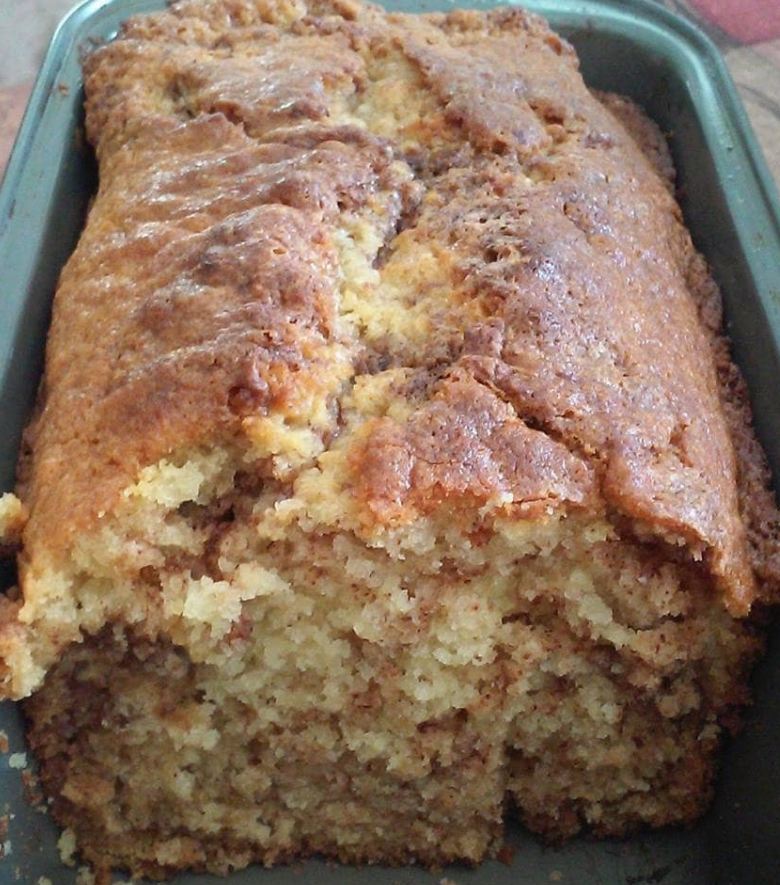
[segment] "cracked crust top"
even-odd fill
[[[756,571],[769,594],[777,576],[777,517],[741,383],[720,337],[717,292],[690,241],[671,191],[669,158],[658,133],[628,102],[590,93],[579,75],[575,54],[538,19],[515,8],[411,17],[340,1],[215,0],[175,3],[168,12],[128,21],[117,40],[93,53],[86,61],[87,127],[100,161],[101,185],[84,234],[60,281],[51,329],[41,412],[33,428],[24,562],[57,554],[76,533],[88,531],[144,466],[179,450],[251,440],[255,418],[271,416],[313,432],[325,450],[344,428],[339,403],[359,374],[404,369],[392,395],[404,407],[365,417],[350,443],[351,494],[368,526],[404,522],[440,506],[477,508],[499,498],[519,519],[548,506],[602,509],[628,519],[636,532],[679,544],[706,563],[733,614],[746,614],[757,594]]]

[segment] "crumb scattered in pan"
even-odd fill
[[[561,882],[563,879],[563,873],[558,870],[553,870],[549,875],[549,880],[552,882]]]
[[[0,494],[0,552],[5,548],[11,549],[18,544],[26,519],[26,511],[19,498],[11,493]]]
[[[46,813],[46,803],[44,794],[37,774],[32,769],[27,769],[22,772],[21,777],[25,801],[34,809],[42,813]]]
[[[7,734],[5,731],[0,730],[0,753],[4,754],[9,752],[9,742]]]
[[[87,866],[83,866],[78,868],[76,879],[76,885],[96,885],[97,881],[93,872]],[[113,881],[111,878],[107,881]]]
[[[10,768],[18,770],[27,768],[27,754],[23,752],[18,752],[16,753],[12,753],[9,757],[8,763]]]
[[[70,828],[66,828],[62,833],[57,843],[57,845],[62,863],[70,867],[75,866],[75,861],[76,841],[74,832]]]

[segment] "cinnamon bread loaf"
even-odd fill
[[[26,699],[30,741],[57,821],[72,830],[80,856],[104,873],[115,866],[156,878],[186,868],[223,872],[257,861],[270,865],[317,853],[347,862],[476,862],[500,848],[505,811],[548,839],[567,838],[583,828],[602,836],[695,820],[709,801],[721,733],[736,721],[760,638],[753,614],[778,592],[778,519],[742,382],[721,332],[719,293],[683,224],[664,138],[632,103],[587,89],[572,49],[539,19],[516,8],[411,16],[343,0],[181,0],[164,12],[135,18],[85,62],[87,128],[101,167],[99,192],[56,294],[42,392],[20,465],[19,504],[5,498],[4,519],[20,535],[19,592],[0,608],[0,676],[5,696]]]

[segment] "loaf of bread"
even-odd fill
[[[631,102],[586,88],[573,50],[539,19],[518,9],[396,16],[349,0],[181,0],[165,12],[135,18],[85,61],[87,131],[99,159],[100,185],[81,239],[58,284],[39,404],[21,456],[18,499],[4,499],[5,521],[19,531],[19,588],[0,609],[0,675],[5,696],[25,699],[30,741],[53,814],[90,864],[158,878],[186,868],[224,872],[257,861],[270,865],[318,853],[344,862],[476,862],[501,848],[505,812],[551,840],[586,830],[604,836],[694,820],[709,802],[721,733],[736,724],[761,637],[755,616],[778,592],[778,518],[741,379],[722,336],[718,291],[683,224],[664,138]]]

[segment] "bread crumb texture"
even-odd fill
[[[348,862],[474,862],[500,851],[505,810],[550,839],[693,821],[707,805],[721,731],[736,722],[761,636],[751,615],[777,592],[778,519],[741,379],[721,334],[718,292],[683,226],[663,137],[631,103],[586,89],[573,50],[539,19],[516,8],[410,16],[342,0],[182,0],[161,13],[134,18],[85,61],[87,128],[100,162],[100,186],[79,244],[61,276],[48,345],[45,382],[19,492],[30,518],[22,532],[19,597],[5,599],[0,617],[0,675],[5,695],[26,699],[30,744],[63,835],[62,857],[141,876],[163,877],[185,868],[224,873],[256,861],[269,865],[317,853]],[[19,501],[0,498],[3,527],[19,519]]]
[[[0,494],[0,548],[18,544],[26,521],[25,509],[20,499],[12,493]]]

